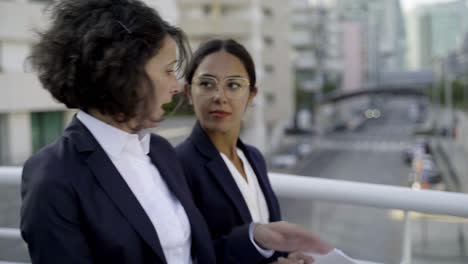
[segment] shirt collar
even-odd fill
[[[134,141],[135,137],[138,137],[138,141],[140,145],[142,151],[146,156],[149,152],[150,142],[150,135],[149,131],[145,130],[141,130],[136,134],[131,134],[127,132],[110,125],[94,117],[83,111],[78,111],[77,117],[90,131],[104,150],[108,155],[116,157],[120,155],[128,143],[132,140]]]

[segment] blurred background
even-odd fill
[[[315,177],[400,186],[409,186],[455,192],[466,192],[468,188],[468,138],[464,138],[468,129],[468,1],[461,0],[150,0],[144,0],[147,4],[157,9],[164,18],[181,27],[188,35],[192,49],[214,36],[234,38],[246,46],[255,60],[260,92],[245,117],[241,138],[260,149],[265,155],[271,171]],[[47,18],[42,11],[51,0],[0,0],[0,166],[21,166],[28,157],[58,137],[76,112],[55,102],[42,87],[25,60],[36,37],[32,29],[48,26]],[[384,263],[399,263],[402,253],[402,212],[280,198],[285,219],[307,226],[353,257]],[[411,220],[414,224],[412,242],[414,263],[468,263],[465,239],[467,232],[466,219],[413,213]],[[18,228],[20,199],[18,186],[0,186],[0,227]],[[176,145],[186,137],[195,123],[190,111],[179,111],[155,130]],[[25,245],[19,241],[0,240],[0,260],[29,262]]]

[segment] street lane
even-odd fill
[[[389,104],[382,119],[368,121],[360,132],[350,132],[334,133],[326,137],[318,138],[310,138],[314,149],[313,153],[301,160],[290,172],[295,174],[333,179],[401,186],[407,186],[409,169],[402,161],[402,151],[413,142],[411,133],[414,126],[406,116],[406,109]],[[355,258],[383,263],[398,263],[401,259],[402,223],[401,218],[392,218],[390,211],[378,209],[320,202],[307,203],[291,199],[279,199],[284,216],[287,220],[304,225],[319,234],[325,239],[351,256]]]

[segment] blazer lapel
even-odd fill
[[[76,129],[69,136],[75,141],[78,151],[83,152],[91,152],[86,160],[88,166],[100,184],[102,188],[112,200],[121,213],[143,239],[153,250],[162,261],[166,263],[163,251],[156,231],[146,213],[110,159],[91,134],[81,122],[74,117],[71,127]]]
[[[234,179],[215,146],[213,144],[201,127],[197,121],[190,138],[197,148],[208,160],[205,166],[209,171],[211,175],[220,186],[234,205],[241,217],[243,221],[247,223],[252,221],[251,215],[243,197]]]
[[[260,168],[264,161],[255,160],[251,154],[249,150],[239,138],[238,146],[244,153],[256,175],[260,186],[266,201],[268,208],[270,221],[278,221],[280,218],[279,211],[277,210],[279,206],[275,197],[273,197],[274,193],[269,182],[268,175],[263,172],[267,171],[267,167]]]

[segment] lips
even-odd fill
[[[225,111],[219,110],[213,110],[215,111],[210,111],[209,114],[214,117],[217,118],[223,118],[228,116],[232,114],[230,113]]]

